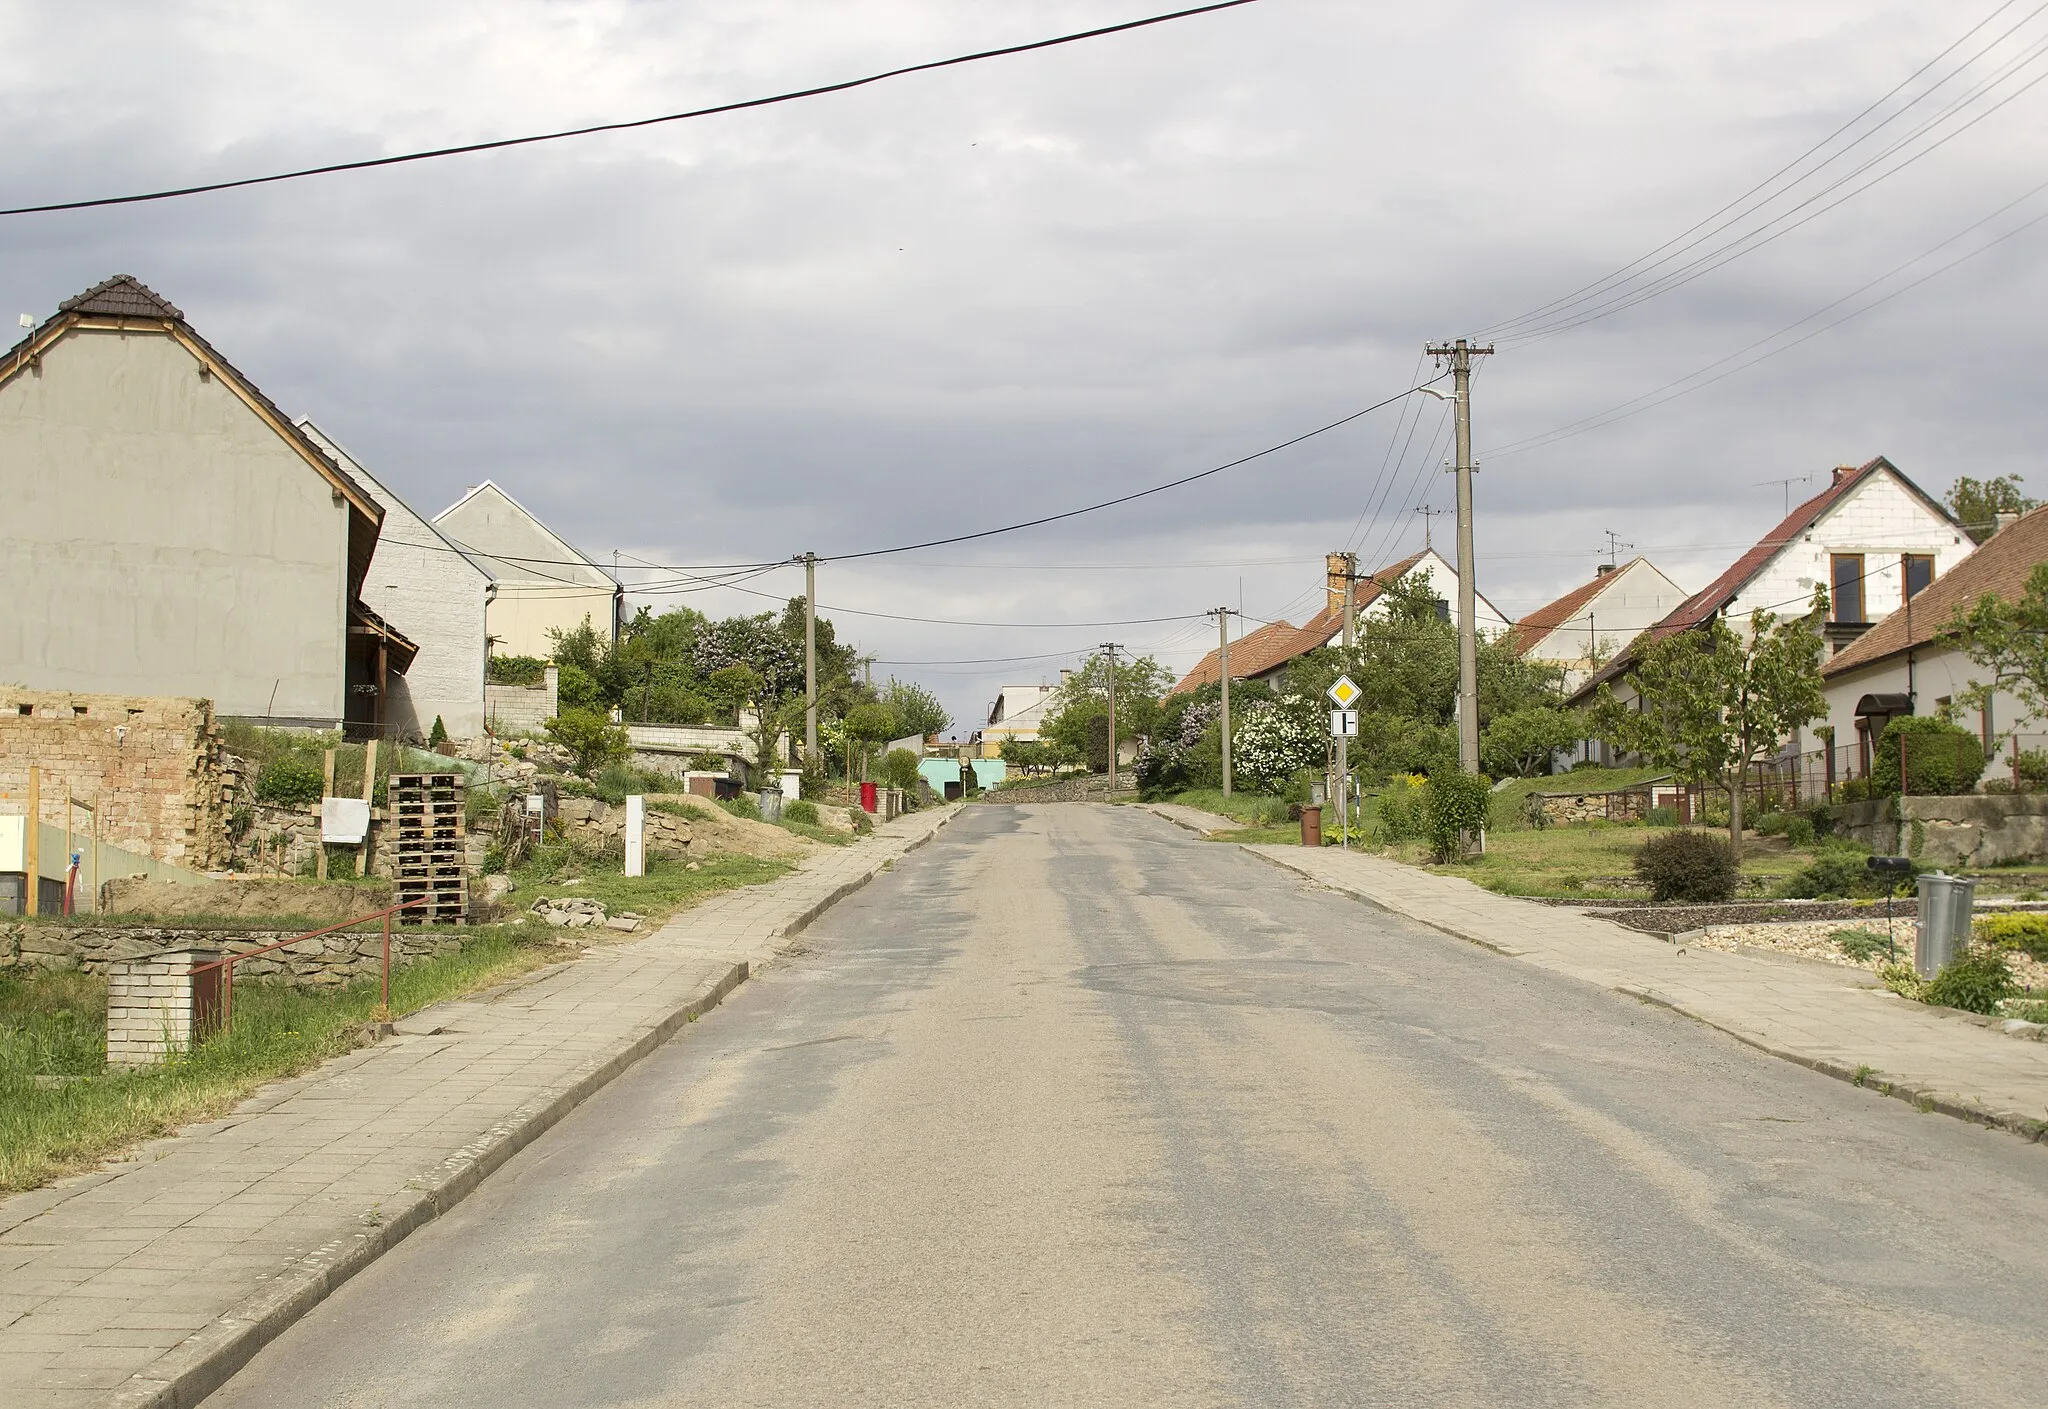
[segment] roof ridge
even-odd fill
[[[186,319],[181,310],[130,274],[117,274],[60,303],[57,310],[61,313],[99,314],[109,316],[165,317],[182,322]]]

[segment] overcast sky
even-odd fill
[[[1480,331],[1569,293],[1665,243],[1801,154],[1956,40],[1995,4],[1614,0],[1416,4],[1265,0],[1213,16],[786,106],[642,131],[148,205],[0,220],[0,294],[35,315],[113,272],[132,273],[167,297],[289,412],[308,415],[429,515],[488,475],[593,556],[696,566],[862,551],[1051,513],[1236,459],[1407,387],[1425,341]],[[1694,590],[1783,514],[1775,483],[1884,454],[1937,495],[1959,474],[2036,473],[2045,223],[1761,365],[1612,425],[1508,456],[1485,453],[1626,402],[1796,322],[1970,227],[2045,178],[2048,52],[2044,13],[1771,211],[1787,210],[1960,100],[1946,121],[1799,215],[1809,215],[2016,92],[2020,96],[1891,178],[1704,278],[1555,338],[1502,342],[1476,384],[1480,590],[1517,617],[1589,576],[1609,528]],[[0,163],[7,205],[118,193],[735,100],[1170,9],[1158,0],[916,0],[262,4],[93,3],[0,5]],[[819,570],[826,606],[974,622],[1084,623],[1190,615],[1221,604],[1304,621],[1328,549],[1355,543],[1371,565],[1421,546],[1420,503],[1450,503],[1437,401],[1395,408],[1199,485],[1037,531]],[[1000,683],[1056,679],[1061,657],[1111,638],[1184,670],[1215,638],[1206,621],[1000,630],[839,616],[840,630],[976,724]],[[2048,211],[2046,191],[1826,315],[1825,323]],[[1878,115],[1944,77],[2036,6],[2022,0]],[[728,589],[671,598],[720,615],[772,605]],[[795,569],[748,583],[777,596],[802,590]]]

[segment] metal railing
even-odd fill
[[[305,941],[344,931],[372,920],[382,920],[382,964],[379,1019],[388,1021],[391,948],[391,916],[401,911],[427,904],[431,896],[421,896],[390,907],[265,946],[194,966],[190,973],[193,978],[210,970],[221,970],[220,1030],[225,1031],[232,1020],[233,965],[274,952]]]

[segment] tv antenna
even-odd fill
[[[1790,507],[1789,496],[1790,484],[1795,483],[1811,484],[1812,474],[1756,482],[1752,487],[1766,487],[1772,485],[1780,485],[1784,494],[1784,514],[1788,516]]]

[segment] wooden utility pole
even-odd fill
[[[1116,653],[1119,647],[1117,643],[1104,643],[1103,648],[1107,654],[1108,672],[1108,796],[1113,797],[1117,789],[1118,765],[1118,744],[1116,724]]]
[[[1454,384],[1455,452],[1457,535],[1457,570],[1459,578],[1459,678],[1458,711],[1459,760],[1462,771],[1473,775],[1480,771],[1476,649],[1476,566],[1474,549],[1472,432],[1470,411],[1471,357],[1493,354],[1493,345],[1475,346],[1462,337],[1453,343],[1427,345],[1426,352],[1436,358],[1450,357]]]
[[[805,713],[805,767],[809,767],[817,756],[818,742],[818,688],[816,658],[816,630],[815,570],[817,557],[812,551],[801,555],[806,569],[805,629],[806,708]]]
[[[1232,747],[1232,725],[1230,700],[1231,678],[1229,662],[1229,635],[1228,620],[1232,609],[1224,606],[1213,610],[1219,622],[1219,672],[1221,684],[1221,705],[1220,728],[1221,736],[1222,792],[1225,797],[1231,796],[1233,791]]]
[[[1341,644],[1346,656],[1344,668],[1349,669],[1351,665],[1350,656],[1356,645],[1355,602],[1355,584],[1358,579],[1356,554],[1348,551],[1338,555],[1343,561],[1344,596],[1342,602],[1342,633]]]
[[[325,880],[328,875],[328,865],[326,847],[324,839],[324,807],[315,813],[321,819],[316,825],[316,854],[315,863],[316,879]],[[324,751],[322,800],[334,794],[334,783],[336,767],[336,750],[330,749]]]

